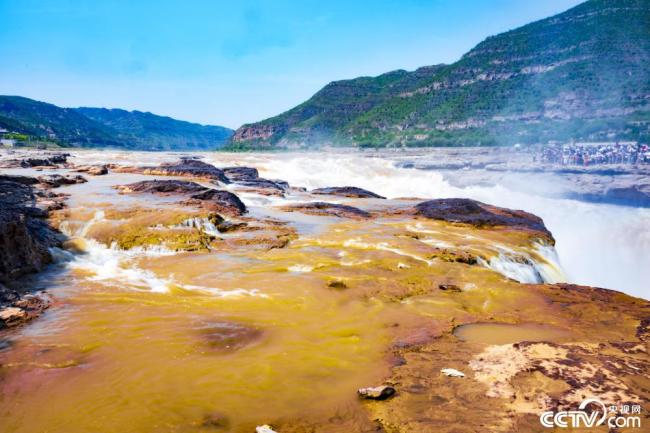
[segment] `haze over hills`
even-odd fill
[[[242,126],[235,133],[228,147],[235,149],[256,149],[307,147],[326,144],[372,146],[490,145],[544,142],[551,140],[648,140],[650,136],[650,0],[590,0],[562,13],[486,39],[453,64],[424,67],[412,72],[398,70],[375,77],[364,77],[330,83],[305,102],[286,112],[260,122]]]
[[[210,126],[187,122],[143,112],[98,108],[63,108],[55,105],[17,96],[0,96],[0,127],[10,131],[26,135],[35,140],[44,140],[54,142],[61,146],[78,147],[113,147],[129,149],[154,150],[214,150],[223,145],[232,134],[232,130],[219,126]]]

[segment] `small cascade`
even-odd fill
[[[557,254],[552,246],[539,243],[535,243],[533,247],[533,254],[511,250],[502,246],[498,246],[498,255],[492,257],[487,260],[479,257],[478,263],[503,275],[508,278],[515,280],[521,283],[534,284],[547,283],[551,284],[566,281],[566,278],[559,263]]]

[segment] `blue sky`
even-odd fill
[[[220,124],[233,128],[280,113],[303,101],[330,81],[454,61],[486,37],[558,13],[578,4],[579,0],[452,0],[284,1],[159,0],[67,1],[0,0],[0,94],[21,95],[65,106],[99,106],[141,110],[207,124]]]

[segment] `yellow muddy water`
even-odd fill
[[[498,345],[515,343],[523,341],[560,341],[569,335],[567,331],[546,325],[534,323],[511,324],[503,323],[475,323],[473,324],[461,325],[454,330],[453,334],[461,340],[489,345]]]
[[[120,197],[110,186],[142,179],[141,175],[109,175],[65,189],[71,197],[61,225],[74,240],[73,253],[61,253],[66,260],[40,280],[58,301],[43,317],[11,336],[12,346],[0,352],[0,429],[3,433],[78,432],[252,432],[257,425],[299,420],[318,426],[317,431],[365,431],[369,419],[355,392],[357,388],[381,384],[388,373],[387,350],[394,341],[394,326],[407,327],[421,316],[446,322],[475,311],[502,312],[517,298],[503,276],[486,267],[436,261],[430,258],[435,249],[453,247],[487,256],[487,247],[503,242],[517,248],[528,241],[520,234],[483,233],[482,237],[469,236],[463,229],[432,222],[413,223],[406,220],[344,222],[290,213],[283,217],[297,229],[298,237],[286,248],[266,250],[222,248],[211,251],[177,252],[146,250],[122,251],[103,245],[91,237],[93,225],[129,224],[122,216],[106,222],[110,214],[138,207],[180,210],[168,199]],[[468,294],[461,305],[444,293],[427,298],[427,291],[448,280],[459,281]],[[485,292],[500,289],[504,304],[487,306]],[[402,297],[420,295],[416,302],[399,302]],[[343,290],[331,282],[343,282]],[[253,216],[263,212],[252,207]]]

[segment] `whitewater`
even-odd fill
[[[650,267],[646,264],[650,253],[650,209],[597,203],[589,203],[576,200],[546,197],[520,188],[516,191],[499,184],[493,186],[475,185],[456,187],[447,182],[440,171],[400,167],[394,153],[366,155],[356,152],[300,153],[253,153],[239,154],[213,152],[193,153],[220,168],[235,165],[257,167],[264,178],[286,180],[292,185],[309,189],[332,186],[355,186],[367,189],[389,198],[416,197],[425,199],[459,197],[470,198],[503,207],[525,210],[541,217],[555,238],[557,255],[568,282],[617,290],[648,299],[650,295]],[[100,151],[74,152],[73,162],[80,164],[115,162],[122,164],[155,164],[177,160],[180,153],[165,153]],[[242,195],[244,202],[252,199]],[[247,205],[259,204],[249,201]]]

